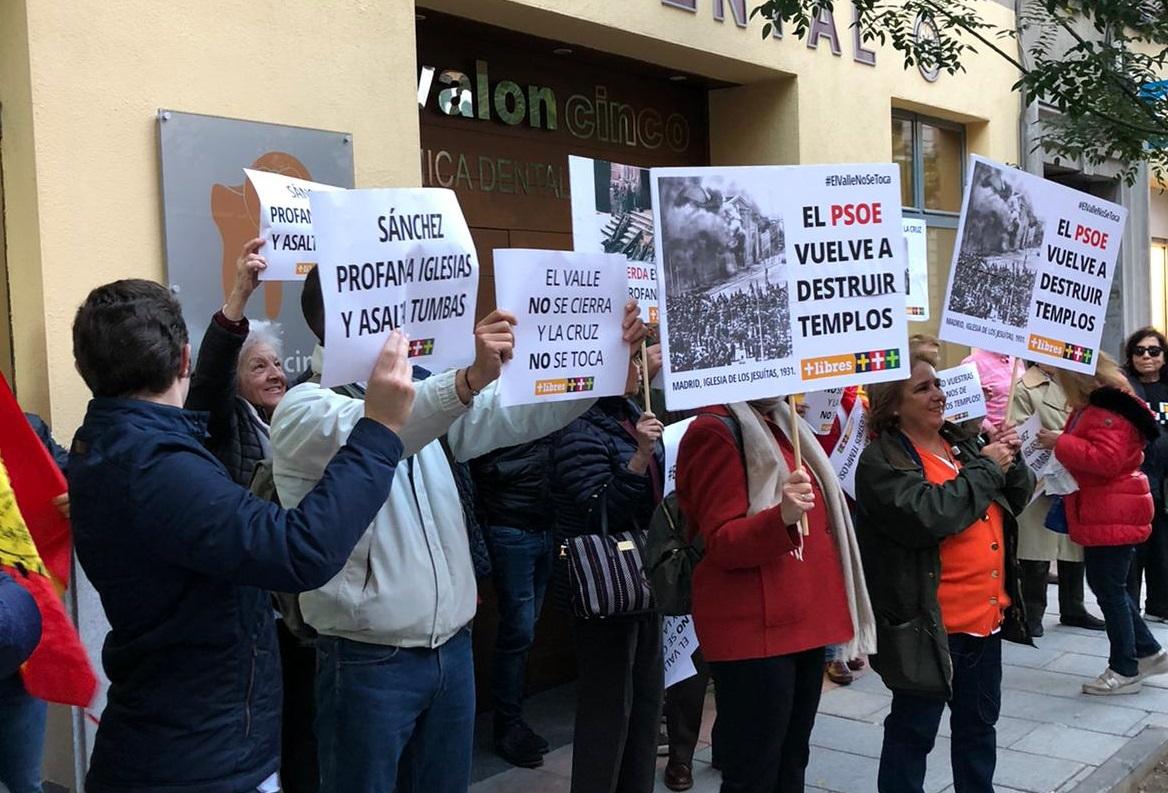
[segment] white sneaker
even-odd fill
[[[1147,677],[1161,674],[1168,673],[1168,651],[1162,649],[1154,654],[1138,660],[1138,673],[1137,677],[1142,680]]]
[[[1168,617],[1158,615],[1145,612],[1143,618],[1145,622],[1154,623],[1168,623]]]
[[[1099,677],[1082,685],[1083,694],[1094,695],[1109,695],[1132,694],[1139,692],[1142,686],[1140,676],[1126,677],[1118,674],[1108,667]]]

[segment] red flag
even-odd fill
[[[53,499],[67,490],[64,477],[20,409],[4,377],[0,373],[0,456],[4,461],[19,508],[40,556],[54,581],[62,591],[69,583],[72,548],[70,524],[52,503]]]

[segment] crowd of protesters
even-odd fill
[[[875,788],[885,793],[921,790],[943,712],[951,711],[952,769],[958,791],[993,791],[1004,640],[1029,644],[1042,635],[1050,562],[1057,561],[1061,622],[1108,633],[1107,669],[1081,687],[1086,695],[1132,694],[1149,675],[1168,673],[1168,657],[1146,624],[1168,620],[1168,540],[1163,519],[1168,409],[1165,338],[1149,327],[1131,337],[1122,366],[1101,354],[1093,377],[975,351],[991,410],[984,423],[946,423],[935,339],[914,336],[906,378],[845,395],[869,410],[871,437],[857,467],[855,500],[844,494],[828,457],[832,447],[777,396],[698,410],[677,452],[676,504],[701,555],[691,575],[697,675],[664,692],[661,613],[651,603],[600,617],[580,607],[584,592],[572,552],[612,536],[632,548],[666,503],[661,417],[646,409],[640,389],[660,365],[659,351],[630,357],[625,395],[504,408],[495,383],[514,350],[513,315],[501,307],[476,324],[472,365],[434,374],[410,365],[404,336],[391,333],[366,382],[326,389],[319,378],[326,343],[320,279],[311,273],[302,292],[302,314],[319,342],[301,382],[288,383],[275,330],[245,315],[265,262],[259,239],[245,245],[226,304],[210,319],[196,360],[177,298],[157,283],[126,279],[95,288],[77,311],[72,335],[77,370],[94,396],[67,455],[36,425],[69,481],[55,505],[70,519],[77,558],[97,591],[111,627],[101,657],[110,685],[85,783],[88,793],[461,792],[470,788],[476,705],[471,632],[485,578],[493,580],[500,620],[489,676],[494,750],[513,765],[535,769],[551,747],[523,715],[527,660],[545,599],[568,611],[578,672],[571,784],[572,793],[648,793],[654,788],[663,712],[668,726],[667,787],[688,790],[708,680],[717,694],[713,753],[725,793],[803,791],[825,668],[844,684],[866,659],[892,693]],[[39,793],[45,705],[23,691],[19,669],[42,632],[37,612],[17,580],[0,572],[0,790]],[[734,297],[704,298],[687,309],[711,320],[687,347],[692,366],[768,352],[776,343],[754,323],[778,288],[751,289]],[[1078,489],[1035,498],[1035,474],[1022,462],[1016,422],[1036,413],[1044,426],[1038,438]],[[631,300],[620,322],[624,338],[638,353],[648,333]],[[1103,620],[1086,611],[1083,578],[1097,597]]]
[[[786,357],[789,353],[791,341],[789,332],[783,323],[774,322],[774,318],[786,313],[788,300],[786,284],[756,286],[753,282],[749,288],[723,292],[712,296],[703,292],[667,296],[667,310],[670,316],[683,319],[670,325],[670,345],[672,370],[680,372],[722,367],[746,361],[769,360]]]

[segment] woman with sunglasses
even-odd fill
[[[1141,469],[1147,477],[1155,506],[1151,537],[1139,546],[1130,571],[1129,590],[1138,608],[1142,579],[1147,578],[1147,592],[1144,609],[1147,622],[1168,622],[1168,517],[1165,513],[1164,485],[1168,479],[1168,436],[1162,431],[1160,436],[1148,442],[1145,449],[1145,459]],[[1135,393],[1147,404],[1163,430],[1168,424],[1168,369],[1165,365],[1168,341],[1156,328],[1146,327],[1137,331],[1128,339],[1125,350],[1125,372]]]

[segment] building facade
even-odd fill
[[[456,191],[477,243],[482,268],[479,313],[493,302],[491,250],[502,247],[572,247],[567,157],[576,154],[639,168],[665,166],[895,162],[901,166],[904,212],[927,222],[931,320],[910,325],[910,331],[936,332],[954,241],[968,153],[1020,163],[1019,102],[1010,65],[988,51],[968,56],[964,73],[938,76],[905,67],[897,53],[857,39],[848,8],[816,21],[807,42],[779,30],[764,40],[761,21],[748,19],[755,0],[403,0],[224,4],[147,2],[61,3],[54,0],[0,1],[0,179],[4,212],[0,250],[0,368],[14,383],[23,406],[50,418],[59,439],[67,441],[83,416],[88,393],[72,365],[70,326],[75,309],[92,287],[117,278],[140,277],[168,282],[176,240],[169,225],[176,209],[161,177],[163,110],[344,133],[356,187],[440,185]],[[757,260],[777,244],[776,231],[744,205],[743,257]],[[635,178],[607,197],[631,214],[613,234],[634,247],[643,223]],[[60,717],[50,744],[50,780],[73,783],[67,718]],[[223,262],[235,256],[208,226],[207,289],[219,289]],[[532,672],[551,681],[561,672],[549,639],[537,649]],[[1013,3],[991,2],[983,11],[998,26],[1013,27]],[[290,325],[301,320],[256,297],[254,306]],[[1168,239],[1168,213],[1160,209],[1156,234]],[[232,166],[234,185],[252,158]],[[208,317],[188,316],[192,330]]]

